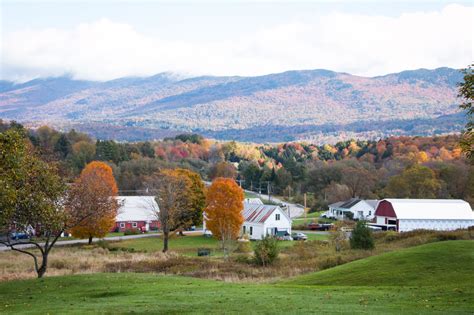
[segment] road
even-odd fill
[[[113,241],[117,241],[142,238],[151,237],[161,236],[161,233],[149,233],[147,234],[130,235],[124,236],[120,236],[106,237],[102,239],[96,238],[93,239],[93,242],[96,242],[100,240]],[[61,246],[79,244],[84,244],[88,243],[88,239],[74,239],[72,240],[60,240],[56,242],[55,246]],[[34,246],[30,244],[26,244],[22,245],[15,246],[20,249],[25,248],[30,248]],[[7,251],[11,248],[1,245],[0,245],[0,251]],[[187,231],[183,234],[189,234],[202,233],[202,231]],[[41,247],[45,243],[40,243]]]

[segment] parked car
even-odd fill
[[[327,224],[313,223],[309,223],[308,225],[308,229],[313,230],[323,231],[327,231],[334,225],[332,224]]]
[[[296,233],[292,233],[291,238],[292,236],[293,240],[302,240],[304,241],[308,239],[307,235],[303,234],[305,233],[298,232],[294,232]]]
[[[13,240],[29,239],[30,237],[27,233],[21,232],[12,232],[10,235],[10,239]]]

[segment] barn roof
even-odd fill
[[[282,211],[285,216],[287,216],[285,212],[280,209],[279,206],[271,205],[263,205],[248,203],[244,203],[243,215],[246,222],[257,223],[264,223],[278,208]]]
[[[453,199],[383,199],[389,202],[392,206],[398,219],[424,219],[467,220],[474,220],[474,215],[469,203],[463,200]]]
[[[116,197],[118,201],[121,205],[118,212],[116,219],[117,222],[128,221],[152,221],[157,220],[155,213],[159,208],[153,196],[120,196]]]

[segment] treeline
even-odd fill
[[[258,192],[287,196],[296,202],[302,202],[304,192],[307,196],[308,206],[315,210],[325,208],[329,203],[354,197],[371,198],[397,197],[402,198],[459,198],[474,202],[474,170],[464,157],[459,146],[459,136],[454,135],[431,137],[391,137],[377,141],[362,141],[352,140],[319,146],[308,143],[288,143],[276,145],[259,145],[234,142],[220,142],[209,140],[194,134],[184,134],[161,141],[128,143],[94,140],[85,134],[73,130],[63,133],[45,126],[34,130],[28,130],[29,140],[44,160],[58,164],[62,176],[72,179],[79,174],[86,164],[94,160],[105,161],[112,167],[121,194],[135,194],[144,189],[144,179],[159,170],[178,167],[192,170],[200,174],[205,181],[218,177],[230,177],[236,179],[245,188]],[[0,131],[10,128],[24,128],[16,123],[0,123]]]

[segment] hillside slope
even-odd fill
[[[323,271],[298,277],[287,282],[287,284],[307,285],[356,286],[445,286],[468,287],[474,290],[474,241],[444,241],[405,249],[359,260]]]
[[[114,313],[178,313],[235,314],[247,313],[284,314],[334,313],[361,314],[373,313],[380,314],[472,314],[474,286],[473,265],[474,241],[449,241],[425,245],[362,260],[296,279],[288,283],[266,284],[232,283],[185,277],[127,273],[66,276],[0,283],[0,314],[43,314],[47,313],[60,314],[66,313],[79,314]],[[371,272],[376,280],[371,281]]]
[[[278,141],[300,139],[318,139],[329,135],[346,138],[354,135],[367,138],[391,135],[428,135],[459,131],[464,123],[464,117],[459,115],[456,84],[461,81],[462,75],[457,69],[441,68],[433,70],[420,69],[370,78],[324,70],[293,71],[254,77],[219,77],[207,76],[184,79],[165,73],[146,78],[126,78],[105,82],[76,81],[69,78],[35,80],[21,84],[2,81],[0,87],[0,118],[34,122],[45,122],[59,127],[72,125],[85,126],[113,125],[131,128],[141,128],[198,132],[218,138],[246,140]],[[374,125],[374,122],[397,122],[390,128]],[[439,118],[451,121],[439,124]],[[245,136],[249,131],[253,136]]]

